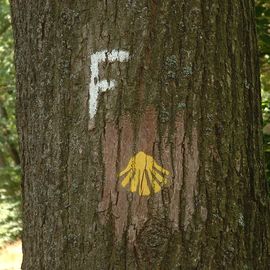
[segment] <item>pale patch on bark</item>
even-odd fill
[[[128,230],[128,241],[131,243],[135,241],[137,232],[139,231],[148,219],[148,198],[141,197],[136,194],[132,194],[121,187],[118,174],[126,165],[131,157],[138,151],[144,151],[149,154],[152,154],[154,145],[156,140],[156,135],[157,131],[156,127],[157,123],[157,115],[154,109],[147,109],[139,121],[138,133],[135,139],[131,118],[128,114],[120,118],[119,125],[120,132],[118,132],[118,128],[115,123],[111,122],[106,124],[103,143],[104,141],[103,153],[105,169],[105,176],[103,192],[101,201],[99,205],[99,214],[101,223],[105,225],[111,211],[114,218],[115,230],[116,239],[121,241],[123,233],[126,229]],[[129,228],[127,228],[127,223],[128,213],[130,210],[130,215]]]
[[[128,232],[127,236],[129,245],[135,243],[137,235],[149,218],[149,202],[151,202],[151,215],[158,214],[166,199],[169,204],[169,218],[172,223],[173,228],[179,228],[181,207],[180,204],[181,199],[180,196],[183,185],[183,175],[185,186],[185,215],[184,226],[186,229],[190,222],[195,209],[194,202],[194,197],[196,193],[196,189],[197,175],[199,167],[199,157],[197,141],[197,129],[193,129],[191,137],[185,136],[183,114],[177,117],[175,125],[175,130],[172,141],[173,145],[172,150],[168,138],[168,130],[163,138],[161,138],[162,152],[159,157],[156,147],[159,141],[157,129],[157,114],[155,110],[150,108],[142,115],[138,125],[138,132],[135,138],[131,117],[127,115],[121,117],[119,123],[119,127],[113,122],[108,122],[105,128],[103,153],[105,169],[105,177],[102,197],[99,207],[100,220],[102,224],[105,224],[110,216],[113,216],[115,227],[115,235],[118,242],[122,239],[124,231]],[[138,151],[144,151],[149,154],[154,156],[162,166],[170,171],[171,179],[166,191],[157,194],[149,197],[143,197],[125,190],[120,184],[119,173],[126,165],[131,157]],[[164,196],[165,192],[168,196],[168,201]]]
[[[101,202],[99,204],[99,212],[101,213],[108,210],[110,206],[110,203],[115,204],[117,196],[116,191],[116,183],[115,178],[116,172],[115,161],[117,158],[117,153],[118,143],[117,138],[118,136],[116,127],[111,123],[107,123],[105,128],[104,141],[104,148],[103,152],[105,168],[105,179],[102,196]],[[102,223],[105,223],[104,217],[103,215],[102,219]]]
[[[140,121],[140,125],[138,134],[137,139],[137,143],[136,143],[138,152],[139,151],[143,151],[147,154],[153,156],[153,151],[154,145],[157,140],[157,114],[154,108],[147,108]]]
[[[174,168],[173,183],[171,188],[172,190],[170,209],[170,219],[172,222],[173,228],[177,229],[178,227],[179,229],[179,223],[180,201],[180,191],[182,187],[183,181],[183,152],[182,145],[184,138],[184,121],[183,114],[176,119],[175,129],[175,133],[174,146],[175,146],[173,154],[173,160],[175,161]]]
[[[200,211],[201,217],[203,222],[206,222],[208,214],[207,208],[205,207],[201,207]]]
[[[131,213],[131,227],[132,227],[136,230],[133,230],[133,232],[130,236],[129,243],[132,244],[136,239],[138,233],[141,229],[145,223],[148,219],[148,206],[147,201],[148,203],[148,198],[146,197],[141,197],[137,195],[134,195],[132,200]]]
[[[197,193],[196,187],[197,181],[197,176],[199,169],[199,159],[198,140],[198,136],[196,128],[192,128],[192,136],[184,142],[185,152],[185,162],[184,166],[186,167],[185,182],[185,213],[184,228],[186,229],[189,224],[190,224],[192,217],[193,214],[195,210],[195,205],[194,200]]]
[[[156,111],[152,108],[148,108],[141,117],[139,127],[138,133],[135,142],[136,142],[135,151],[144,151],[146,154],[153,155],[153,150],[156,139],[157,127],[157,115]],[[141,197],[135,194],[134,195],[130,195],[132,199],[131,204],[131,219],[129,231],[129,237],[128,241],[131,246],[136,241],[137,233],[141,230],[145,223],[148,219],[148,203],[149,197]]]
[[[119,147],[118,140],[119,136],[116,125],[113,123],[107,123],[105,128],[104,143],[104,148],[103,152],[105,168],[105,178],[103,192],[101,201],[99,205],[100,220],[102,224],[105,224],[110,210],[114,218],[115,228],[115,234],[118,239],[120,239],[125,228],[127,223],[128,202],[126,192],[122,188],[118,187],[118,170],[117,172],[118,148]],[[130,119],[124,120],[120,120],[122,132],[122,136],[125,137],[125,140],[121,140],[120,147],[125,147],[128,145],[132,145],[133,139],[132,127],[131,124]],[[125,153],[121,156],[127,159],[126,155],[131,155],[133,150],[128,146]],[[121,161],[120,164],[121,167]]]

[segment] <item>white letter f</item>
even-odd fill
[[[127,51],[119,50],[113,50],[110,52],[106,50],[102,50],[104,51],[96,52],[97,53],[91,55],[91,79],[89,87],[89,109],[90,119],[94,118],[95,115],[97,110],[97,103],[99,92],[99,91],[104,92],[113,89],[116,85],[116,81],[114,80],[109,81],[107,80],[99,80],[99,63],[107,61],[111,62],[118,61],[122,62],[127,61],[128,61],[129,57],[129,53]]]

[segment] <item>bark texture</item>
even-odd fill
[[[265,181],[262,151],[260,92],[253,0],[171,0],[163,1],[85,0],[75,1],[37,0],[33,1],[11,0],[14,33],[16,44],[17,97],[17,114],[23,172],[23,270],[151,269],[270,269],[268,188]],[[159,192],[144,197],[121,186],[122,177],[118,174],[124,170],[133,156],[141,152],[153,157],[157,164],[169,171],[168,181]],[[97,111],[94,120],[90,120],[88,111],[91,55],[102,50],[124,50],[130,53],[129,61],[102,62],[99,66],[100,79],[117,80],[117,86],[113,89],[99,94]]]

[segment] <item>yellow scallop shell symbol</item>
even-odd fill
[[[124,170],[120,172],[119,176],[125,176],[121,183],[122,187],[126,188],[129,185],[128,189],[132,192],[137,192],[141,196],[147,196],[151,194],[151,191],[155,193],[159,192],[162,186],[164,186],[167,182],[166,176],[170,174],[167,170],[158,165],[152,156],[148,155],[141,151],[137,153],[134,157],[131,158],[127,166]]]

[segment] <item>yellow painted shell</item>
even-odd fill
[[[124,170],[120,172],[119,176],[125,176],[121,183],[122,187],[127,188],[132,192],[137,192],[141,196],[149,196],[152,192],[156,193],[160,191],[162,186],[164,186],[167,182],[166,176],[170,174],[168,170],[165,169],[158,165],[152,156],[148,155],[141,151],[134,155],[130,160],[127,166]]]

